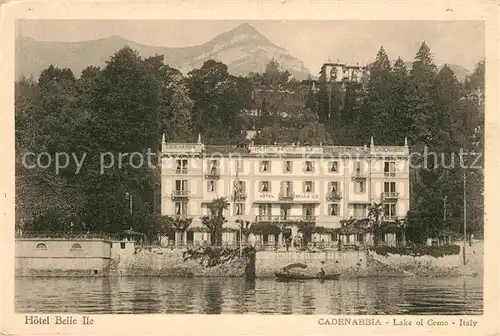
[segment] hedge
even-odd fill
[[[416,256],[420,256],[427,255],[435,257],[442,257],[448,255],[457,255],[461,252],[461,247],[453,244],[454,245],[431,246],[421,245],[417,245],[408,247],[396,246],[398,247],[386,246],[379,246],[372,248],[377,254],[385,256],[389,254],[407,255]]]

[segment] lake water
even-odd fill
[[[15,309],[17,313],[75,313],[80,314],[121,313],[212,314],[408,314],[483,314],[483,285],[481,277],[471,278],[424,279],[420,278],[370,278],[320,282],[314,281],[281,283],[271,279],[259,279],[252,281],[236,278],[131,278],[16,278],[15,289]]]

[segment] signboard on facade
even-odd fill
[[[318,199],[319,197],[319,195],[317,194],[299,194],[294,196],[296,197],[294,198],[299,199]]]
[[[323,147],[297,146],[250,146],[249,148],[251,153],[258,154],[323,154]]]

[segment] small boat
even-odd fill
[[[277,280],[283,281],[304,280],[318,279],[319,280],[336,280],[340,278],[340,273],[325,274],[325,273],[319,272],[315,275],[309,275],[297,273],[289,273],[289,270],[295,268],[307,268],[307,265],[299,263],[295,263],[289,265],[285,267],[279,272],[275,272],[275,276]]]
[[[314,275],[310,275],[293,273],[279,272],[275,272],[275,276],[277,280],[283,281],[304,280],[338,280],[340,276],[340,273],[335,273],[322,275],[320,274]]]

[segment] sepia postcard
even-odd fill
[[[2,105],[1,313],[0,335],[153,335],[287,335],[374,334],[499,335],[498,308],[499,239],[498,180],[499,81],[498,8],[496,2],[268,2],[173,2],[8,2],[1,7],[0,101]]]

